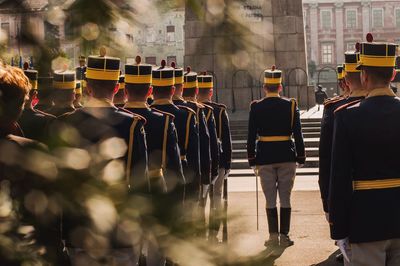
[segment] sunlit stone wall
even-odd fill
[[[307,78],[301,70],[293,71],[289,78],[285,77],[291,69],[298,67],[307,71],[302,6],[302,0],[200,0],[197,7],[187,6],[185,14],[185,66],[189,65],[198,72],[206,70],[214,72],[216,77],[216,87],[218,91],[218,101],[224,103],[231,109],[236,106],[236,110],[247,110],[251,101],[260,98],[263,70],[274,64],[279,68],[285,71],[284,83],[286,96],[297,98],[302,106],[307,106]],[[309,90],[309,105],[313,97],[311,88]]]

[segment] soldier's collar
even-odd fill
[[[185,100],[188,101],[197,102],[197,101],[196,97],[185,97]]]
[[[349,97],[364,97],[369,93],[365,90],[356,90],[352,92]]]
[[[367,98],[381,96],[387,96],[396,97],[396,94],[388,87],[384,87],[386,88],[377,88],[370,91],[366,97]]]
[[[147,103],[146,102],[134,101],[129,101],[125,104],[124,108],[140,108],[149,109],[149,107]]]
[[[98,98],[91,98],[85,103],[85,107],[92,107],[96,108],[101,107],[111,107],[115,108],[115,107],[111,100],[104,98],[96,99]]]
[[[213,103],[211,101],[207,99],[207,100],[202,101],[202,103],[207,104]]]
[[[274,93],[272,92],[268,92],[266,96],[266,98],[271,98],[280,97],[279,93],[278,92]]]
[[[153,105],[173,105],[173,104],[172,100],[168,99],[156,99],[158,100],[154,100],[152,104]]]
[[[181,96],[175,95],[174,94],[172,99],[175,100],[177,100],[185,102],[185,99]]]

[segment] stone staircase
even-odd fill
[[[307,158],[306,162],[303,168],[297,168],[297,176],[310,177],[318,176],[318,169],[319,165],[318,152],[320,132],[320,118],[302,118],[302,128],[306,150]],[[247,140],[247,121],[241,120],[243,121],[230,121],[231,129],[233,150],[232,159],[232,169],[229,177],[237,177],[254,176],[254,171],[248,167],[246,144]]]

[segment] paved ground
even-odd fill
[[[278,256],[270,256],[270,251],[266,250],[263,245],[268,231],[264,208],[265,204],[262,193],[259,193],[259,230],[256,229],[256,211],[255,192],[233,192],[229,193],[229,213],[232,218],[228,224],[229,250],[234,252],[243,257],[254,257],[261,260],[261,263],[253,264],[248,265],[268,265],[287,266],[318,265],[330,266],[339,265],[334,259],[337,249],[329,238],[329,230],[323,214],[319,195],[319,191],[295,191],[292,196],[293,212],[291,237],[295,241],[295,245],[279,252]]]

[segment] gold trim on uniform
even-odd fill
[[[175,84],[184,84],[184,77],[182,76],[180,77],[175,77]]]
[[[291,140],[291,136],[260,136],[258,139],[258,141],[265,142],[274,142],[287,141]]]
[[[173,102],[171,100],[167,99],[156,99],[158,100],[154,100],[152,104],[153,105],[166,105],[173,104]]]
[[[396,97],[396,95],[391,89],[387,87],[388,88],[377,88],[370,91],[366,97],[367,98],[379,96],[389,96]]]
[[[38,86],[38,81],[36,80],[29,80],[29,81],[31,85],[31,89],[36,90],[37,90]]]
[[[148,177],[151,178],[159,178],[164,176],[163,173],[163,169],[160,168],[156,169],[148,170]]]
[[[365,97],[368,93],[367,91],[363,90],[355,90],[357,91],[352,91],[349,97]]]
[[[97,99],[91,98],[85,103],[85,107],[99,108],[100,107],[115,107],[113,103],[108,99]]]
[[[395,188],[400,187],[400,178],[396,178],[394,179],[385,179],[375,180],[353,181],[353,190],[365,190],[378,189],[382,189]]]
[[[138,101],[130,101],[132,102],[127,102],[124,107],[125,108],[142,108],[149,109],[149,107],[147,103]]]

